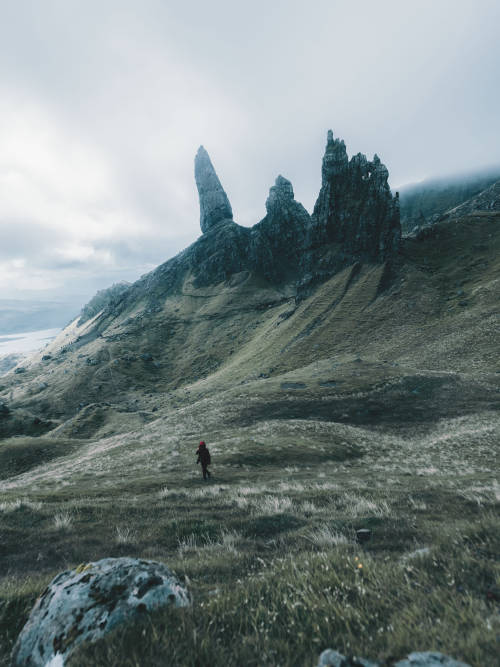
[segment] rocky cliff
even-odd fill
[[[330,275],[350,264],[360,260],[379,262],[393,258],[398,252],[401,235],[398,194],[393,198],[388,183],[388,171],[377,156],[371,162],[362,154],[355,155],[349,162],[344,141],[334,138],[331,129],[328,134],[322,169],[322,186],[312,217],[294,197],[293,185],[280,174],[271,188],[266,204],[267,216],[250,230],[234,223],[230,203],[205,149],[200,147],[195,160],[195,175],[200,201],[200,222],[203,235],[187,253],[196,263],[190,262],[200,285],[217,282],[231,274],[244,270],[259,273],[274,284],[291,280],[298,282],[309,279],[318,271]]]
[[[263,278],[274,286],[289,284],[298,286],[321,282],[346,267],[359,261],[378,263],[392,260],[398,253],[401,236],[398,197],[393,197],[388,184],[388,171],[376,155],[371,162],[361,153],[348,160],[344,142],[334,138],[329,130],[322,171],[322,186],[312,217],[294,197],[293,187],[289,180],[280,175],[270,190],[266,205],[267,215],[250,229],[234,222],[231,205],[206,150],[200,146],[195,159],[195,178],[199,196],[201,236],[188,248],[139,280],[104,312],[101,317],[115,316],[145,295],[153,312],[168,294],[179,293],[188,276],[197,288],[215,285],[243,272]]]

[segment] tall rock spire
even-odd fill
[[[200,209],[200,224],[202,232],[205,233],[218,223],[224,220],[232,220],[233,216],[232,209],[227,196],[218,178],[209,156],[203,146],[200,146],[195,158],[195,179],[199,195]]]
[[[398,252],[401,236],[398,199],[392,196],[388,182],[389,172],[376,154],[371,162],[360,152],[349,160],[344,142],[334,138],[331,129],[327,136],[327,143],[322,168],[322,186],[313,212],[313,244],[338,243],[345,256],[363,258],[373,261],[386,260]]]

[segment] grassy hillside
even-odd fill
[[[409,232],[417,226],[431,222],[452,208],[456,207],[479,194],[500,179],[500,166],[480,172],[447,178],[423,181],[423,182],[401,188],[400,194],[401,221],[403,233]]]
[[[121,631],[74,657],[73,665],[160,665],[168,658],[176,665],[313,665],[320,651],[329,646],[389,663],[412,650],[442,650],[475,666],[496,665],[500,576],[498,539],[500,406],[498,302],[500,279],[500,214],[488,213],[448,221],[405,243],[398,266],[364,265],[352,266],[305,294],[291,285],[276,289],[257,276],[239,275],[224,284],[198,289],[188,280],[153,311],[146,297],[117,317],[72,324],[44,353],[50,359],[32,358],[24,373],[3,376],[0,398],[20,420],[45,419],[57,427],[42,438],[12,438],[0,442],[0,460],[8,467],[0,486],[0,664],[7,664],[7,654],[35,598],[57,571],[106,556],[132,555],[160,560],[187,577],[195,601],[191,610],[154,615],[143,627]],[[194,462],[197,443],[203,436],[213,456],[213,479],[205,484]],[[370,527],[373,539],[358,545],[355,530]]]

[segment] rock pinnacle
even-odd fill
[[[195,179],[199,195],[200,209],[200,224],[202,232],[205,233],[218,223],[224,220],[232,220],[233,216],[230,203],[211,162],[209,155],[202,145],[195,156]]]

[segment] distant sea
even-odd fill
[[[62,328],[56,328],[54,329],[47,329],[35,331],[11,334],[0,335],[0,357],[10,354],[26,353],[42,348],[56,337]]]

